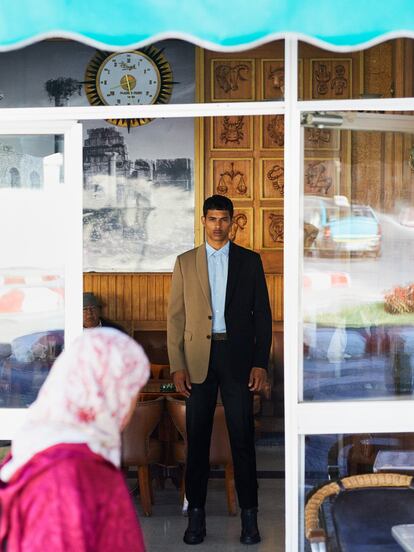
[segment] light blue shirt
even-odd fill
[[[226,327],[224,314],[225,310],[225,304],[228,270],[228,263],[230,242],[228,242],[221,249],[217,250],[206,243],[206,250],[208,266],[208,273],[211,293],[212,311],[212,331],[215,333],[222,333],[226,332]]]

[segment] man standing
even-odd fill
[[[260,256],[256,253],[238,246],[229,241],[233,212],[233,203],[224,196],[214,195],[204,201],[202,222],[205,229],[207,243],[178,257],[174,269],[167,321],[168,347],[171,371],[176,389],[186,396],[187,435],[188,445],[185,488],[189,506],[188,510],[189,522],[183,541],[189,545],[203,542],[206,531],[204,510],[209,472],[209,451],[213,419],[219,388],[225,411],[232,451],[236,486],[241,513],[242,529],[240,540],[245,544],[255,544],[261,540],[257,525],[257,480],[254,438],[253,393],[262,390],[266,382],[266,373],[272,337],[271,316],[267,288]]]

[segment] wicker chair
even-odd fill
[[[343,478],[335,482],[330,482],[317,489],[307,500],[305,508],[305,531],[306,537],[310,543],[312,552],[322,552],[333,550],[340,552],[399,552],[401,549],[392,536],[391,530],[394,525],[414,523],[414,498],[413,477],[406,475],[385,473],[357,475]],[[319,522],[323,519],[322,510],[323,502],[331,501],[331,511],[337,544],[337,547],[330,548],[328,536],[324,526]]]

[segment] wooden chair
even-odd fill
[[[305,534],[311,545],[312,552],[323,552],[331,550],[337,552],[397,552],[401,549],[392,536],[392,527],[396,525],[414,523],[414,500],[413,477],[406,475],[385,473],[357,475],[343,478],[335,482],[330,482],[317,489],[307,500],[305,508]],[[330,539],[325,529],[323,510],[324,502],[330,502],[329,512],[332,518],[335,531],[336,545],[330,546]]]
[[[225,471],[225,482],[227,502],[229,515],[236,515],[236,505],[233,462],[232,457],[229,436],[225,419],[224,408],[222,404],[217,404],[214,416],[210,450],[210,465],[224,465]],[[187,440],[186,431],[186,408],[185,401],[167,397],[167,409],[175,426],[182,438],[182,441],[177,441],[173,443],[173,454],[176,462],[185,467],[186,461]],[[184,495],[184,484],[182,488]]]
[[[170,366],[167,364],[161,364],[151,363],[150,370],[151,368],[151,378],[156,380],[163,379],[168,379],[170,375],[169,370]]]
[[[153,499],[149,469],[149,465],[162,461],[162,445],[159,440],[151,437],[151,436],[161,419],[164,407],[164,397],[160,397],[154,400],[150,400],[138,401],[133,415],[128,425],[122,433],[122,454],[121,463],[123,467],[137,466],[138,472],[138,482],[142,507],[145,515],[149,517],[152,513],[152,507]]]

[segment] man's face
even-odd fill
[[[226,244],[229,239],[229,234],[232,222],[229,212],[222,210],[208,210],[206,216],[202,218],[202,223],[205,228],[208,243],[213,247],[219,248]]]
[[[95,306],[88,306],[83,308],[83,328],[93,328],[99,326],[100,316],[100,311],[99,307]]]

